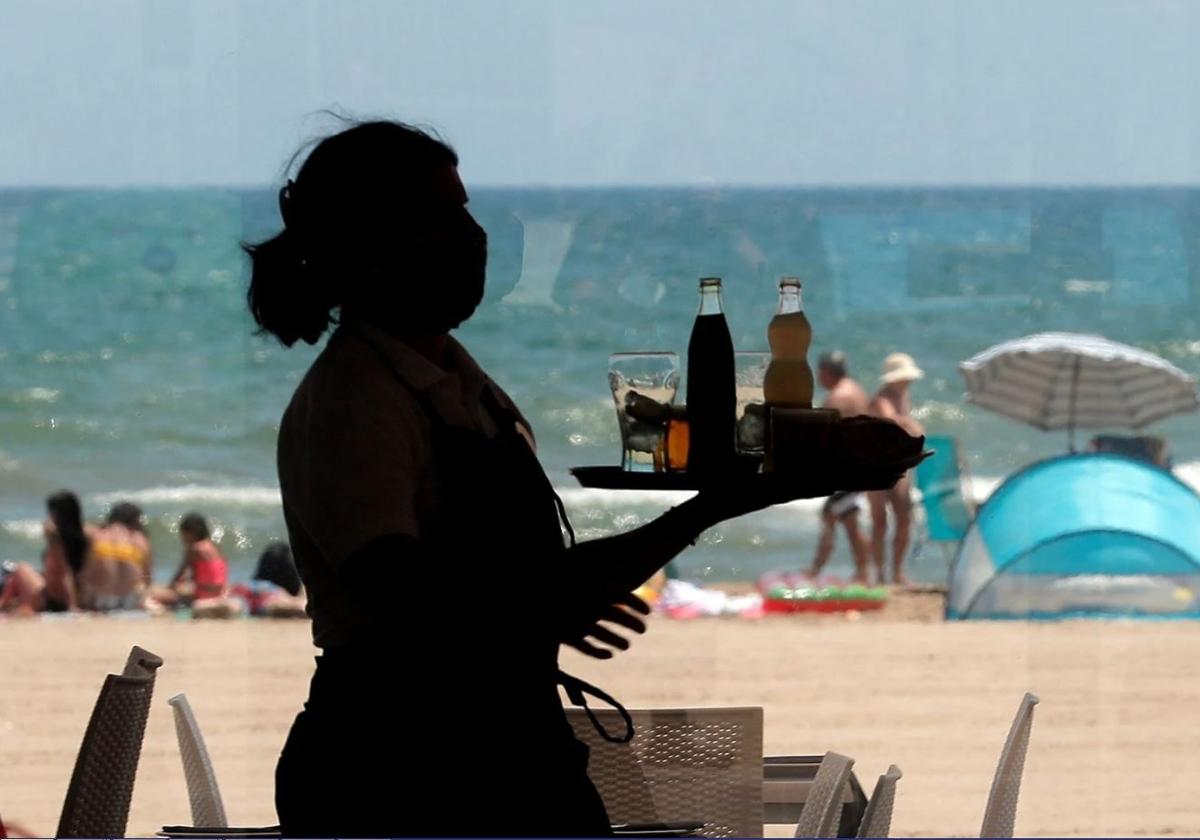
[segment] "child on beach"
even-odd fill
[[[201,514],[192,512],[184,516],[179,525],[179,536],[184,549],[181,564],[166,588],[156,587],[153,596],[158,603],[170,607],[191,605],[199,601],[224,598],[228,593],[228,563],[213,542],[207,521]]]

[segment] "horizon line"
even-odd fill
[[[544,183],[510,184],[501,182],[468,184],[469,190],[507,190],[511,191],[558,190],[591,191],[614,190],[680,190],[813,191],[841,190],[882,191],[916,190],[937,191],[993,190],[1000,191],[1051,190],[1181,190],[1200,188],[1200,180],[1189,182],[1056,182],[1034,183],[1002,182],[785,182],[775,183],[740,181],[718,182],[628,183]],[[278,190],[279,184],[271,182],[250,183],[159,182],[139,183],[0,184],[0,192],[48,191],[219,190],[245,191]]]

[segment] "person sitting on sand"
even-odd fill
[[[9,576],[0,595],[0,611],[7,610],[29,615],[39,612],[74,612],[80,610],[82,575],[90,550],[90,540],[82,520],[81,506],[78,497],[70,491],[61,491],[50,496],[46,502],[48,515],[43,524],[45,547],[43,554],[43,570],[40,574],[30,563],[19,563]]]
[[[95,607],[100,610],[134,610],[143,608],[145,595],[151,583],[152,563],[152,549],[143,529],[141,508],[131,502],[119,502],[112,507],[105,524],[94,532],[92,540],[92,562],[106,565],[107,590],[95,596]]]
[[[203,515],[193,512],[184,516],[179,525],[179,536],[184,548],[181,564],[166,588],[156,587],[153,593],[154,599],[164,606],[187,606],[199,601],[224,598],[228,593],[228,564],[212,540],[209,526]]]
[[[234,593],[241,595],[246,602],[251,615],[282,618],[307,618],[306,608],[307,600],[305,591],[290,548],[285,542],[274,541],[267,545],[261,555],[250,584],[235,587]]]
[[[903,585],[909,583],[904,571],[904,563],[909,544],[912,516],[912,473],[907,473],[889,490],[868,492],[873,524],[872,539],[872,557],[880,583],[885,582],[885,544],[888,527],[888,507],[892,509],[896,521],[892,542],[893,566],[892,582]],[[920,423],[911,416],[910,385],[925,375],[911,356],[904,353],[893,353],[885,358],[881,380],[882,386],[870,403],[870,414],[877,417],[892,420],[913,436],[925,435]]]
[[[853,491],[838,491],[828,497],[821,510],[821,530],[816,553],[809,571],[810,577],[817,577],[828,561],[834,548],[838,521],[843,525],[852,549],[855,566],[854,581],[868,583],[869,546],[859,527],[858,516],[861,505],[861,494]],[[821,356],[818,362],[818,380],[828,393],[822,407],[837,409],[843,418],[869,414],[870,399],[865,390],[848,375],[846,360],[842,351],[834,351]]]

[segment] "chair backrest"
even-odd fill
[[[935,454],[918,464],[915,473],[916,484],[921,493],[929,542],[956,542],[963,537],[973,517],[973,511],[964,493],[963,484],[964,471],[956,438],[947,436],[926,436],[926,448],[932,450]]]
[[[772,826],[787,826],[794,831],[823,759],[822,755],[770,755],[763,758],[763,776],[764,824]],[[841,837],[853,836],[862,823],[868,802],[867,796],[852,771],[843,792],[841,814],[836,833]]]
[[[604,801],[611,822],[631,824],[703,822],[702,837],[736,837],[761,836],[763,824],[763,717],[761,707],[710,708],[629,710],[636,732],[629,744],[615,744],[601,738],[582,709],[569,708],[566,713],[577,737],[590,747],[589,774]],[[616,710],[598,709],[593,712],[609,732],[621,732],[622,722]]]
[[[895,765],[890,765],[886,773],[880,776],[868,803],[867,808],[857,833],[858,838],[885,838],[889,837],[897,783],[902,776],[901,770]]]
[[[1033,711],[1040,699],[1034,695],[1026,692],[1011,726],[996,770],[984,815],[980,837],[997,838],[1013,838],[1016,812],[1024,766],[1033,720]]]
[[[842,808],[842,792],[850,776],[854,762],[852,758],[833,752],[826,752],[808,794],[793,836],[797,838],[825,838],[837,836],[837,829]]]
[[[167,700],[173,711],[174,722],[189,798],[192,822],[194,827],[229,827],[213,766],[197,721],[185,695],[179,694]]]
[[[153,683],[158,668],[162,666],[163,662],[161,658],[138,646],[133,646],[124,666],[122,674],[129,677],[148,677]]]
[[[157,668],[163,664],[161,658],[134,646],[122,675],[107,675],[88,724],[69,784],[56,837],[124,837]]]

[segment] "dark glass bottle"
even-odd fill
[[[736,404],[734,351],[732,339],[722,308],[720,278],[703,278],[700,282],[700,306],[689,342],[687,366],[687,411],[690,436],[687,471],[701,475],[721,474],[731,468],[735,449]]]

